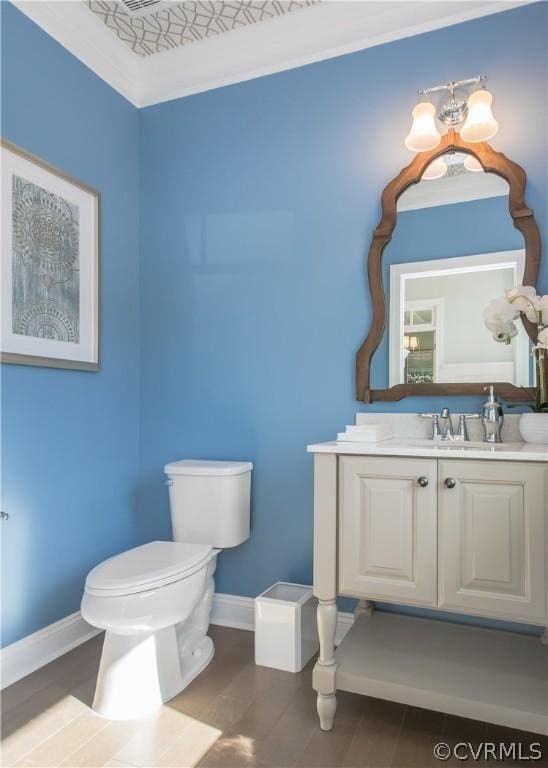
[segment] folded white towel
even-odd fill
[[[391,438],[393,435],[390,425],[386,424],[373,424],[365,425],[347,425],[346,432],[338,433],[337,437],[337,441],[346,442],[379,442]]]

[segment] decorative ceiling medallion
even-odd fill
[[[208,1],[188,0],[184,2],[160,2],[156,11],[152,3],[148,14],[141,11],[139,15],[129,13],[123,2],[111,0],[88,0],[89,9],[133,51],[140,56],[147,56],[181,46],[290,13],[317,4],[321,0],[271,0],[260,2],[256,0],[239,0],[232,2],[217,0]]]

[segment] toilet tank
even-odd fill
[[[236,546],[250,537],[250,482],[253,465],[248,462],[183,460],[168,464],[163,468],[168,480],[171,515],[174,541],[205,544],[222,549]]]

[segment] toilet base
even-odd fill
[[[127,636],[106,632],[93,705],[93,710],[99,715],[111,720],[129,720],[141,718],[151,714],[185,688],[210,662],[214,655],[214,644],[210,637],[204,636],[193,650],[181,657],[178,650],[175,627],[169,627],[152,634]]]
[[[187,619],[177,624],[159,630],[133,634],[119,634],[106,630],[93,705],[93,710],[99,715],[112,720],[132,720],[150,715],[183,690],[212,660],[214,653],[214,643],[207,633],[214,591],[214,575],[217,558],[213,558],[207,567],[205,591]]]
[[[183,684],[181,691],[188,686],[209,664],[212,660],[215,652],[215,647],[212,639],[208,636],[205,636],[201,643],[192,653],[192,659],[189,659],[185,667],[186,673],[183,677]]]

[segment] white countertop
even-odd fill
[[[455,443],[447,442],[435,442],[428,439],[397,437],[378,442],[356,442],[336,441],[313,444],[306,447],[309,453],[328,453],[352,455],[370,455],[403,456],[441,458],[456,458],[548,462],[548,446],[519,442],[508,442],[494,445],[480,442]]]

